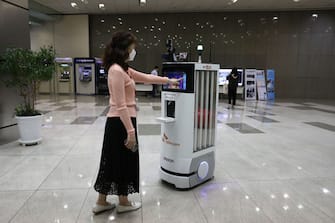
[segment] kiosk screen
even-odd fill
[[[179,85],[169,84],[163,85],[163,89],[167,89],[182,90],[186,90],[187,74],[185,72],[181,71],[171,71],[166,73],[165,76],[169,78],[182,79],[179,81]]]

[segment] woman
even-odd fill
[[[120,198],[117,207],[117,213],[136,210],[141,207],[141,203],[137,202],[130,202],[128,199],[128,194],[139,192],[139,154],[137,148],[136,113],[135,92],[135,82],[158,84],[178,84],[179,80],[162,77],[141,73],[129,67],[128,62],[134,60],[136,53],[135,49],[136,43],[136,37],[129,32],[118,32],[113,35],[111,42],[106,46],[103,61],[105,69],[108,70],[108,85],[110,96],[110,109],[107,115],[99,172],[97,178],[94,188],[99,194],[96,204],[92,211],[96,214],[114,208],[116,204],[111,204],[106,201],[107,195],[116,195]]]

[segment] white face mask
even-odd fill
[[[136,55],[136,50],[134,49],[133,48],[129,55],[128,61],[133,61]]]

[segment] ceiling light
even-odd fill
[[[105,5],[102,3],[100,3],[99,6],[99,8],[103,10],[104,8],[105,10]]]
[[[146,4],[146,0],[139,0],[140,7],[141,6],[145,6]]]
[[[235,3],[239,0],[232,0],[233,3]]]
[[[278,18],[279,17],[275,16],[274,15],[273,20],[278,20]]]
[[[292,0],[295,2],[299,2],[301,0]]]
[[[318,18],[318,14],[313,14],[312,17],[314,18]]]
[[[71,6],[74,8],[77,8],[78,7],[77,3],[73,2],[71,2]]]
[[[101,23],[104,23],[106,21],[103,19],[101,19]]]
[[[82,0],[80,1],[84,3],[84,4],[88,4],[88,0]]]

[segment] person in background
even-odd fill
[[[233,109],[236,104],[236,99],[237,91],[239,76],[238,72],[236,67],[234,67],[231,72],[227,77],[228,82],[229,80],[228,87],[228,101],[230,105],[231,103],[232,100],[232,107]]]
[[[157,93],[158,88],[157,90],[158,86],[155,84],[153,84],[152,87],[153,87],[152,90],[152,97],[155,97],[156,96],[158,92]],[[158,76],[159,68],[158,66],[155,66],[153,70],[151,71],[151,75],[153,75]]]
[[[139,193],[139,158],[137,135],[135,87],[135,82],[154,84],[174,84],[178,85],[180,80],[141,73],[129,67],[128,62],[134,60],[136,53],[135,49],[136,45],[136,38],[131,32],[117,32],[112,36],[112,40],[106,46],[103,59],[104,66],[108,72],[108,85],[110,97],[109,101],[110,105],[110,109],[107,115],[99,170],[94,188],[99,194],[95,205],[91,211],[96,214],[112,209],[116,207],[118,213],[137,210],[141,207],[141,202],[132,202],[128,200],[128,195],[134,193]],[[118,205],[107,202],[107,195],[117,195],[119,199]]]

